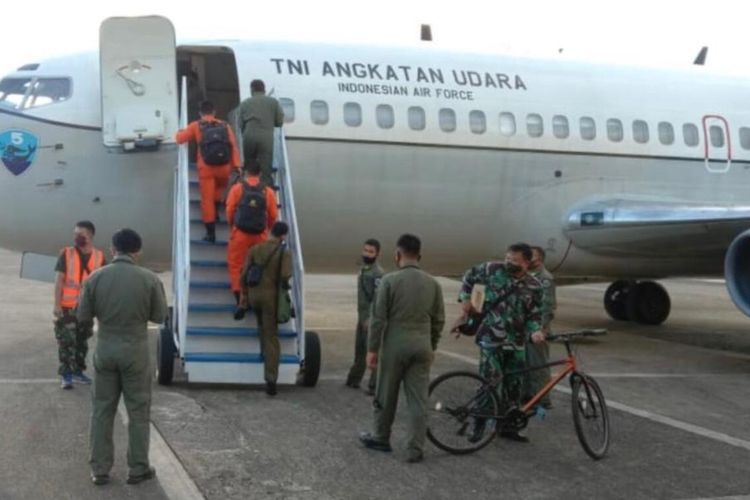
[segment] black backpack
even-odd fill
[[[238,206],[235,218],[235,226],[242,231],[251,234],[260,234],[265,231],[267,222],[266,189],[262,182],[255,186],[248,185],[246,181],[242,185],[243,192],[242,197]]]
[[[200,121],[199,125],[202,135],[202,139],[199,145],[202,159],[207,164],[213,166],[221,166],[229,163],[231,155],[231,147],[226,123],[215,121]]]

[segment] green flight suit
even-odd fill
[[[277,379],[281,353],[278,335],[277,306],[279,287],[288,288],[288,281],[292,275],[292,263],[290,251],[284,246],[279,250],[280,241],[272,236],[266,242],[253,246],[249,253],[241,274],[242,294],[241,304],[250,307],[255,314],[258,322],[262,355],[264,359],[264,375],[265,381],[275,383]],[[264,266],[261,281],[257,287],[246,287],[246,273],[251,261]]]
[[[435,279],[415,265],[408,265],[383,277],[376,295],[368,340],[368,351],[378,353],[377,385],[374,406],[374,431],[372,435],[375,440],[389,442],[393,422],[398,402],[399,387],[403,381],[408,406],[409,422],[408,453],[412,456],[420,455],[423,450],[427,426],[428,389],[431,365],[445,321],[442,289]]]
[[[539,268],[528,272],[540,282],[543,294],[542,301],[542,330],[546,335],[551,331],[550,326],[556,307],[556,293],[553,275],[543,265]],[[527,347],[526,354],[526,361],[529,367],[538,366],[549,363],[549,345],[546,341],[537,344],[530,342]],[[551,372],[550,367],[529,372],[527,391],[526,397],[531,398],[551,379]],[[541,401],[543,405],[549,406],[551,402],[548,394]]]
[[[273,185],[272,165],[273,149],[273,135],[274,127],[282,127],[284,116],[280,103],[274,98],[266,96],[264,92],[254,92],[251,97],[241,102],[239,112],[240,124],[243,140],[243,151],[244,159],[255,158],[260,162],[261,170],[261,178],[265,185]]]
[[[95,373],[92,394],[92,410],[90,434],[90,464],[94,475],[108,474],[114,462],[113,425],[121,393],[129,416],[127,458],[131,476],[146,474],[149,469],[150,410],[152,373],[150,369],[147,322],[162,323],[168,314],[163,284],[154,273],[136,265],[131,257],[119,254],[111,264],[93,273],[84,284],[77,313],[79,322],[92,322],[94,318],[98,319],[98,338],[93,358]]]
[[[363,266],[358,276],[358,317],[356,329],[354,362],[350,369],[347,379],[347,385],[359,385],[366,371],[367,338],[372,305],[379,284],[384,273],[382,268],[377,264]],[[368,384],[368,388],[374,391],[376,383],[375,371],[372,371]]]

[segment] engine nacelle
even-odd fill
[[[746,230],[735,238],[728,249],[725,258],[724,272],[727,288],[730,296],[737,307],[741,311],[750,317],[750,230]]]

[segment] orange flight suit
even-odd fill
[[[271,226],[275,223],[278,217],[278,210],[276,196],[271,187],[266,187],[266,203],[267,219],[266,228],[262,234],[250,234],[243,231],[234,226],[234,216],[243,194],[243,188],[241,183],[236,183],[231,189],[226,200],[226,214],[231,230],[228,246],[228,268],[232,292],[241,292],[240,279],[240,274],[248,253],[253,246],[267,240]],[[257,186],[260,182],[260,176],[247,176],[244,182],[251,186]]]
[[[201,205],[202,219],[204,223],[214,223],[216,219],[216,204],[221,202],[229,180],[231,168],[239,168],[241,164],[240,155],[233,130],[227,123],[217,119],[212,115],[205,115],[199,120],[191,122],[187,128],[177,131],[176,140],[179,145],[192,140],[199,145],[202,139],[202,134],[200,127],[200,121],[215,121],[226,124],[228,131],[228,136],[232,151],[231,161],[224,165],[207,165],[202,158],[200,148],[198,146],[197,158],[198,176],[201,199]]]

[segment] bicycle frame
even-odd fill
[[[564,366],[564,368],[549,381],[543,388],[521,407],[521,411],[525,413],[532,413],[532,409],[538,404],[541,399],[545,396],[562,380],[569,375],[577,371],[577,363],[575,358],[568,347],[568,354],[566,359],[534,367],[523,371],[528,372],[544,368],[556,366]]]
[[[561,371],[551,378],[552,379],[519,409],[526,414],[534,414],[533,409],[539,402],[543,398],[563,379],[577,371],[577,361],[571,350],[569,340],[564,340],[564,344],[566,348],[567,355],[564,359],[520,370],[509,371],[503,373],[503,377],[515,375],[522,375],[533,371],[556,366],[565,366]]]

